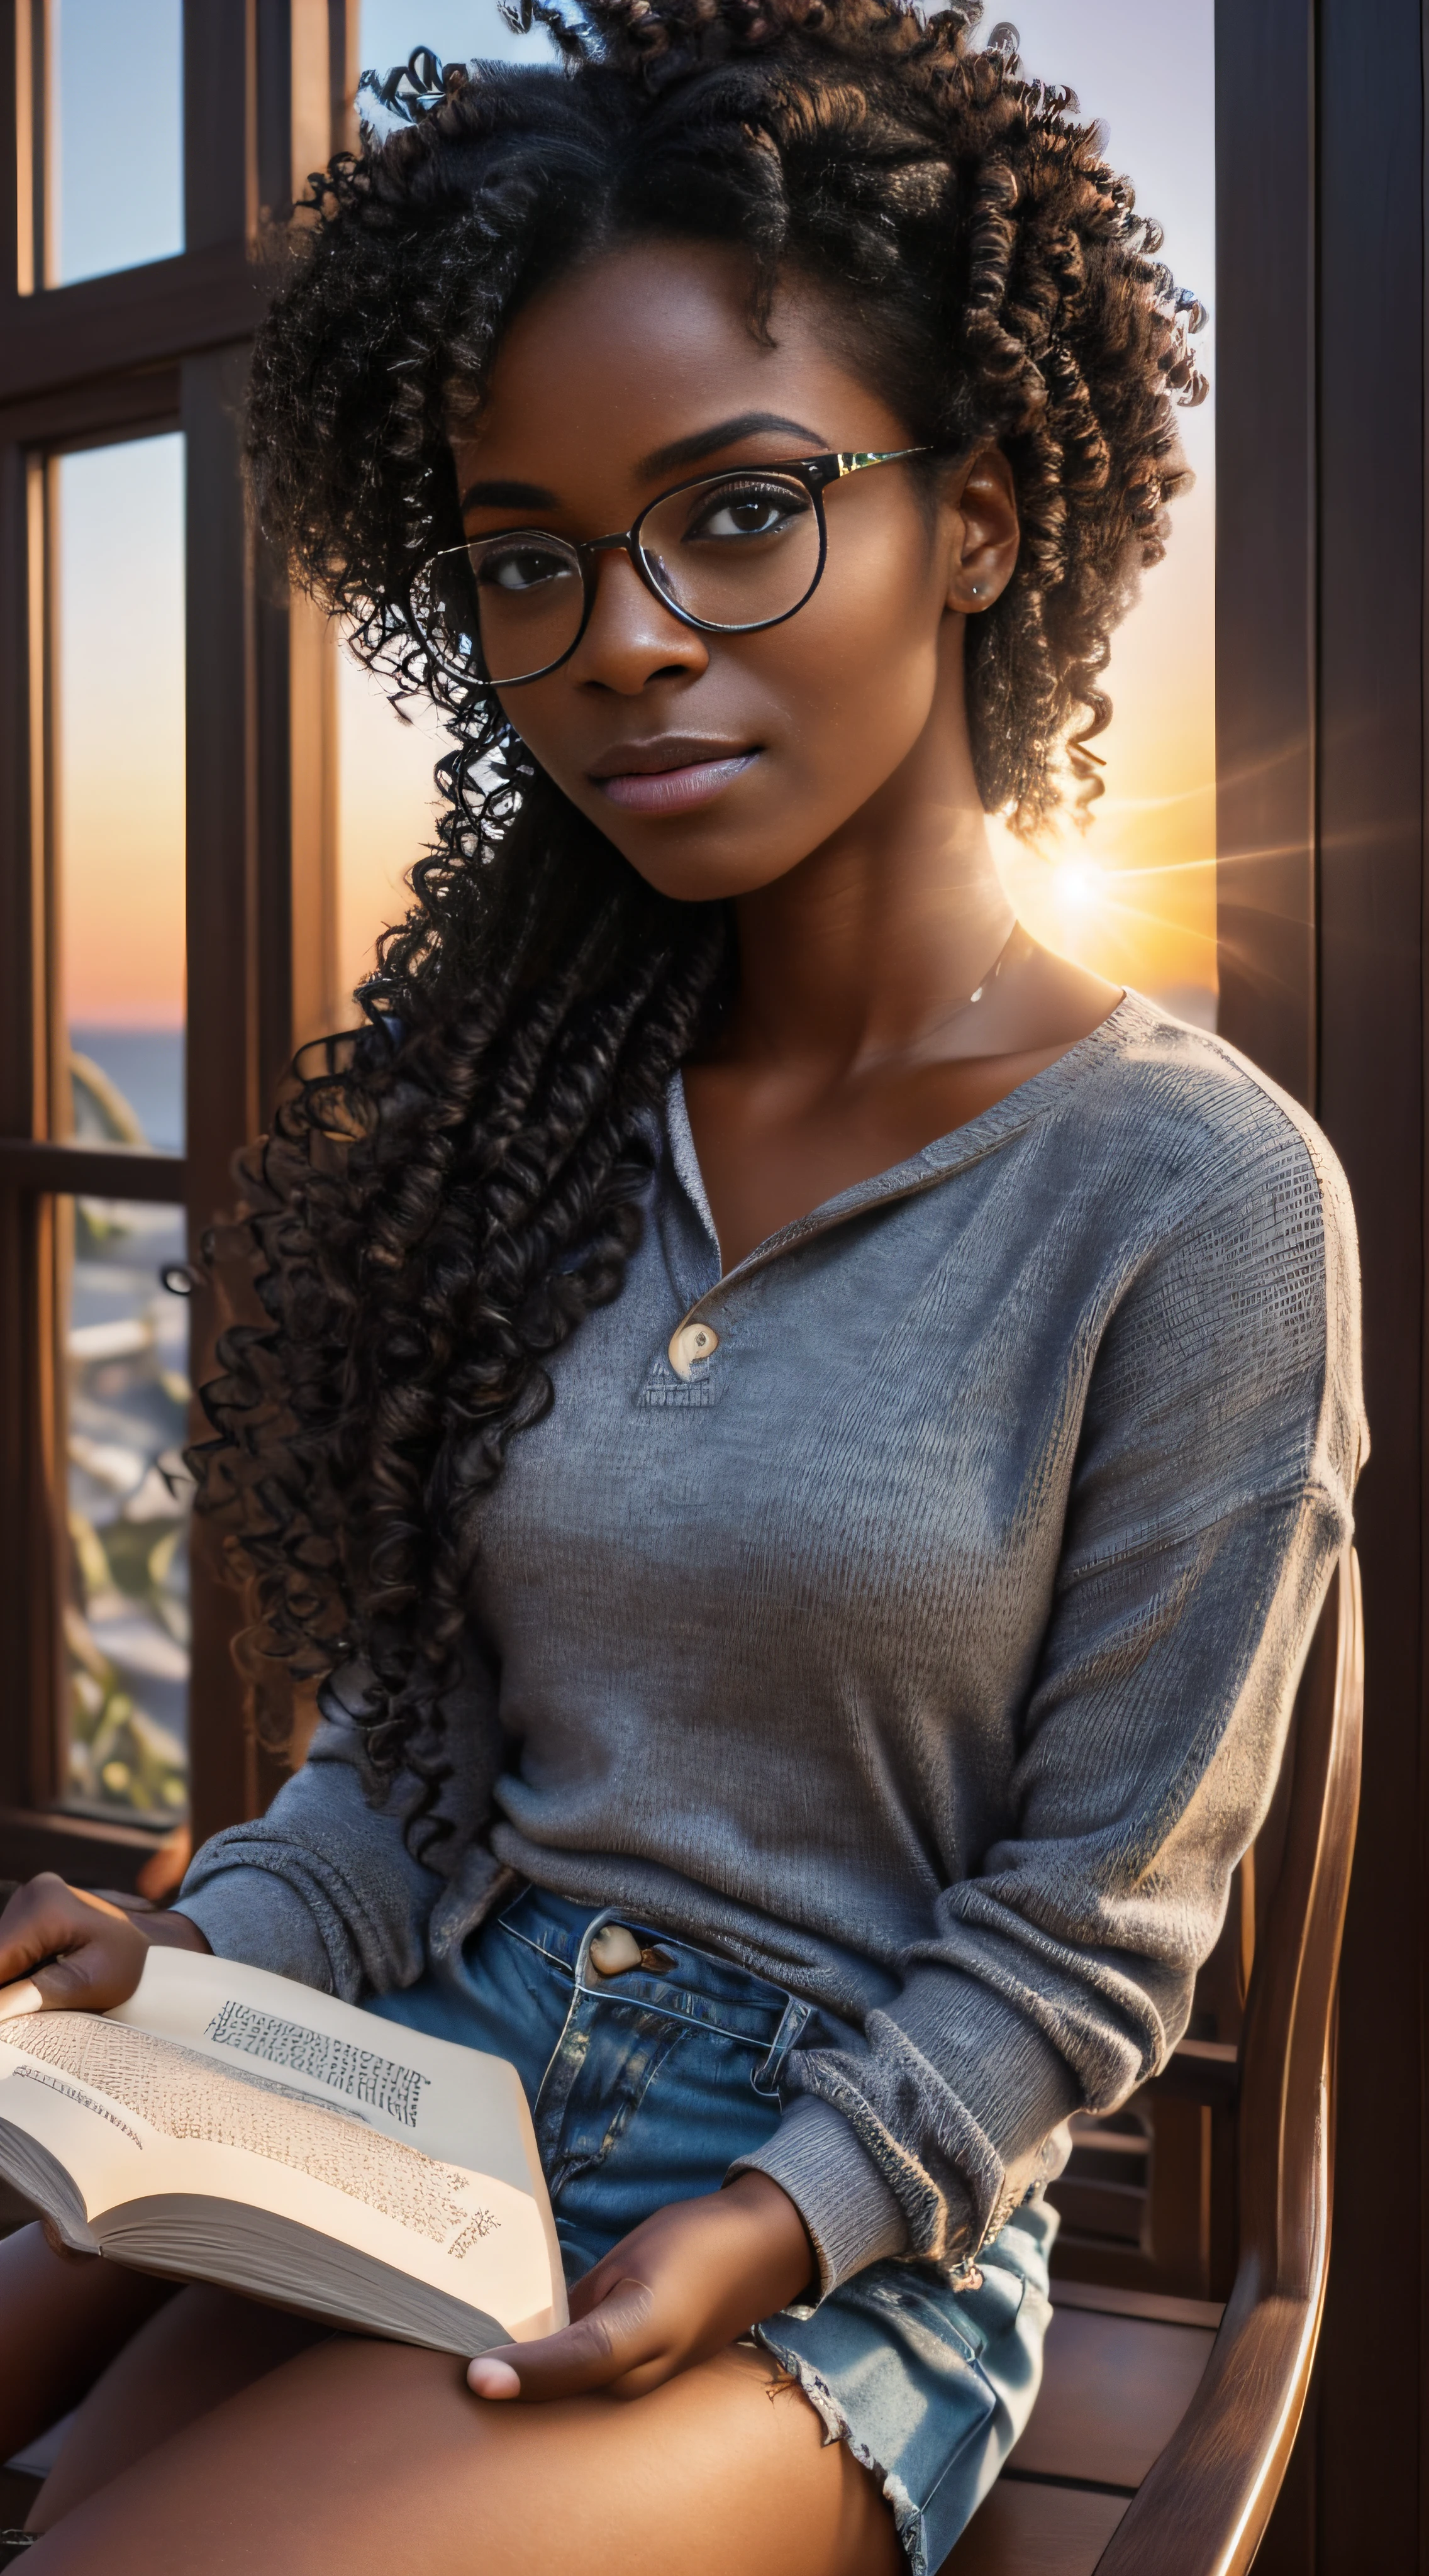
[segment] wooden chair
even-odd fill
[[[1329,2255],[1334,2001],[1358,1798],[1363,1666],[1359,1573],[1352,1548],[1341,1556],[1305,1662],[1277,1797],[1242,1885],[1258,1929],[1240,2044],[1190,2039],[1147,2095],[1195,2105],[1207,2140],[1219,2119],[1234,2147],[1234,2277],[1223,2309],[1208,2300],[1119,2285],[1106,2262],[1084,2265],[1102,2279],[1055,2279],[1044,2385],[1030,2424],[1003,2476],[944,2565],[943,2576],[1224,2576],[1239,2576],[1253,2561],[1276,2498],[1302,2412],[1322,2311]],[[1136,2113],[1112,2135],[1135,2142]],[[1204,2159],[1207,2195],[1214,2157]]]

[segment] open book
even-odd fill
[[[0,2171],[77,2248],[109,2254],[138,2269],[219,2283],[350,2327],[466,2355],[555,2330],[568,2319],[560,2254],[527,2106],[516,2071],[503,2060],[407,2030],[267,1972],[192,1952],[153,1947],[135,1996],[109,2014],[34,2012],[0,2024]]]

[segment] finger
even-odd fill
[[[626,2277],[591,2312],[554,2335],[527,2343],[507,2345],[473,2360],[466,2375],[474,2393],[485,2398],[540,2400],[584,2393],[608,2386],[640,2364],[658,2359],[661,2347],[654,2320],[654,2295],[646,2283]]]
[[[495,2352],[476,2357],[469,2365],[467,2379],[474,2393],[488,2400],[501,2401],[518,2398],[523,2394],[518,2373]]]
[[[146,1934],[120,1909],[99,1898],[77,1891],[53,1873],[43,1873],[15,1893],[0,1915],[0,1991],[28,1977],[37,1986],[43,2007],[101,2010],[126,1998],[138,1983],[148,1946]],[[10,2012],[27,2007],[11,2003]]]
[[[0,1989],[0,2023],[45,2010],[105,2010],[110,2002],[124,2001],[134,1984],[111,1959],[100,1944],[90,1943],[80,1950],[47,1962],[30,1977]]]

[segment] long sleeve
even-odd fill
[[[868,2054],[809,2051],[792,2063],[800,2097],[764,2149],[747,2160],[790,2191],[820,2252],[823,2290],[891,2247],[896,2202],[906,2251],[943,2262],[966,2258],[1059,2158],[1054,2133],[1074,2107],[1108,2111],[1162,2064],[1187,2024],[1195,1975],[1223,1921],[1231,1870],[1262,1823],[1277,1774],[1297,1676],[1333,1562],[1351,1528],[1351,1495],[1364,1444],[1358,1363],[1358,1285],[1352,1221],[1342,1178],[1319,1140],[1286,1120],[1283,1150],[1253,1158],[1217,1205],[1188,1207],[1131,1276],[1103,1331],[1090,1372],[1051,1615],[1026,1708],[1014,1786],[1017,1825],[936,1900],[932,1933],[909,1950],[900,1993],[867,2020]]]
[[[493,1683],[473,1657],[467,1677],[446,1703],[447,1757],[453,1766],[437,1810],[451,1831],[431,1849],[431,1867],[413,1857],[404,1836],[412,1784],[399,1782],[385,1803],[372,1804],[360,1730],[350,1712],[361,1690],[361,1674],[351,1667],[324,1686],[322,1716],[304,1765],[282,1788],[263,1817],[222,1831],[199,1850],[185,1878],[177,1907],[195,1921],[216,1954],[267,1968],[351,2001],[413,1983],[427,1966],[430,1928],[455,1886],[467,1896],[484,1867],[494,1878],[497,1867],[474,1841],[487,1817],[502,1746]]]

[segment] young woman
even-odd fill
[[[427,2576],[851,2576],[939,2566],[1025,2421],[1036,2389],[1065,2118],[1113,2106],[1165,2059],[1271,1789],[1297,1665],[1349,1516],[1361,1440],[1353,1239],[1341,1178],[1314,1127],[1227,1047],[1039,949],[1014,923],[988,850],[987,809],[1033,831],[1069,781],[1091,793],[1108,641],[1183,480],[1171,405],[1200,391],[1185,335],[1199,318],[1070,96],[1022,79],[1009,30],[975,50],[966,7],[924,23],[879,0],[593,0],[567,67],[389,81],[360,162],[336,165],[258,345],[250,447],[266,526],[373,657],[450,711],[443,836],[363,998],[364,1028],[297,1081],[251,1174],[246,1229],[264,1312],[228,1338],[204,1474],[258,1604],[249,1660],[327,1676],[311,1754],[266,1815],[201,1851],[175,1912],[138,1919],[44,1880],[0,1922],[0,1977],[88,2009],[132,1991],[148,1939],[205,1944],[514,2060],[529,2089],[574,2288],[570,2330],[470,2366],[56,2255],[30,2230],[4,2245],[0,2456],[90,2388],[34,2519],[48,2572],[425,2569]]]

